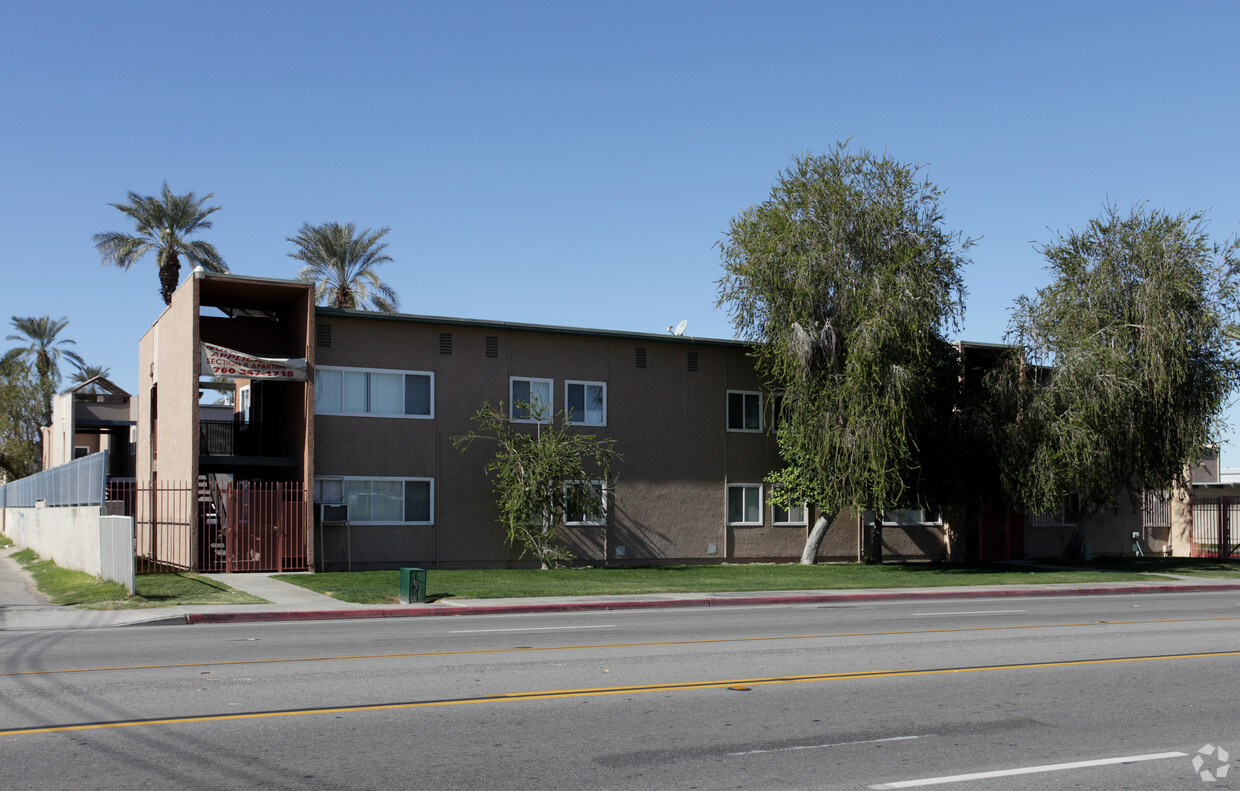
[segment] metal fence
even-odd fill
[[[302,484],[286,482],[240,482],[218,485],[204,480],[197,484],[165,482],[114,482],[108,486],[107,512],[135,517],[135,552],[139,573],[190,570],[225,572],[306,570],[308,566],[306,502]]]
[[[49,507],[103,505],[104,501],[108,453],[104,450],[0,486],[0,507],[33,507],[41,500]]]
[[[1240,523],[1240,498],[1218,497],[1193,499],[1192,510],[1191,554],[1195,557],[1208,557],[1226,559],[1237,556],[1240,546],[1235,542],[1236,534],[1232,527]]]

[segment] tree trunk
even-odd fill
[[[804,565],[814,565],[816,561],[816,556],[825,537],[825,533],[837,515],[838,510],[828,513],[821,513],[807,537],[800,563]]]
[[[881,515],[876,515],[874,522],[863,525],[862,536],[862,561],[866,564],[879,564],[883,563],[882,552],[882,528]]]
[[[175,253],[170,253],[160,266],[159,271],[159,276],[161,288],[160,293],[166,305],[170,305],[172,297],[179,283],[179,274],[180,268],[179,259]]]

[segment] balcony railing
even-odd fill
[[[257,456],[262,455],[260,423],[254,421],[199,421],[200,437],[200,455],[209,456]]]

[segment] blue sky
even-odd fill
[[[732,337],[727,314],[714,309],[719,241],[732,215],[766,197],[776,174],[802,152],[827,152],[839,139],[925,166],[925,174],[944,189],[946,226],[974,238],[964,339],[1001,341],[1013,299],[1047,282],[1036,244],[1099,215],[1107,203],[1207,211],[1216,239],[1240,231],[1240,109],[1234,39],[1240,4],[1219,2],[859,3],[226,2],[5,2],[0,38],[3,84],[0,316],[66,315],[79,352],[131,391],[137,384],[137,340],[162,310],[153,260],[125,272],[101,266],[90,237],[99,231],[130,230],[114,207],[130,191],[215,193],[215,228],[206,234],[235,273],[291,278],[298,271],[287,241],[304,222],[339,221],[392,229],[384,278],[398,291],[403,312],[653,332],[687,318],[690,336]],[[1228,445],[1223,463],[1240,466],[1240,452]]]

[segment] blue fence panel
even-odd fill
[[[0,488],[0,507],[33,507],[41,499],[48,507],[103,505],[106,485],[107,463],[107,453],[106,449],[39,473],[6,484]]]

